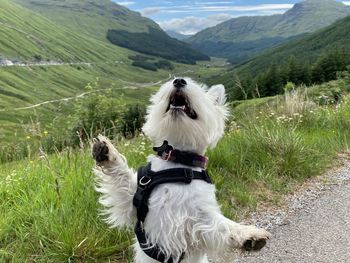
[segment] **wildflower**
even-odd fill
[[[48,131],[44,130],[46,131],[43,132],[46,137],[48,135]]]
[[[26,139],[28,139],[28,140],[32,138],[29,136],[27,136]]]

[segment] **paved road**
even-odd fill
[[[286,223],[276,227],[272,231],[273,237],[265,248],[258,253],[250,254],[244,257],[237,258],[233,263],[273,263],[277,262],[290,263],[350,263],[350,184],[347,180],[342,183],[334,185],[310,202],[304,207],[289,217]],[[338,177],[350,177],[350,172],[349,165],[339,172]]]

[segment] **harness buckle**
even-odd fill
[[[139,184],[142,186],[145,186],[149,184],[152,180],[152,179],[145,176],[144,176],[139,180]],[[143,182],[143,180],[146,178],[148,178],[148,181],[147,182]]]
[[[194,176],[193,170],[188,168],[189,169],[184,169],[185,175],[185,183],[189,184],[193,180]]]
[[[162,158],[167,161],[169,161],[171,157],[172,150],[171,149],[168,153],[164,152]]]

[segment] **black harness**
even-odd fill
[[[143,225],[148,212],[148,200],[154,188],[159,185],[167,183],[177,183],[190,184],[194,180],[203,180],[210,184],[213,183],[212,182],[206,170],[200,172],[194,171],[189,168],[176,168],[164,170],[157,172],[151,171],[151,165],[150,162],[147,166],[139,168],[137,176],[138,178],[138,187],[133,199],[133,203],[137,210],[137,222],[135,228],[135,234],[140,245],[145,254],[157,261],[164,263],[174,263],[173,257],[168,258],[165,254],[161,252],[159,246],[156,244],[151,244],[147,242],[147,235],[144,230]],[[184,256],[183,252],[178,262],[181,262]]]

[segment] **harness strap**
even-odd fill
[[[150,257],[160,262],[167,263],[174,263],[171,256],[168,260],[166,257],[160,250],[158,246],[147,243],[147,236],[143,228],[143,224],[149,210],[148,207],[148,200],[154,188],[160,184],[171,183],[179,183],[190,184],[194,180],[203,180],[211,184],[212,182],[207,172],[203,170],[200,172],[187,168],[176,168],[164,170],[157,172],[151,171],[151,165],[150,162],[147,166],[138,168],[138,187],[133,199],[133,203],[137,210],[137,218],[138,220],[134,230],[137,238],[142,250]],[[180,258],[179,263],[184,258],[184,253]]]

